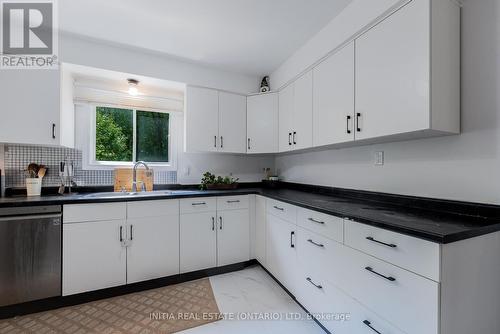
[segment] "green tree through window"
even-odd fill
[[[165,163],[169,161],[169,114],[156,112],[142,111],[137,111],[129,109],[102,107],[96,107],[96,138],[95,155],[96,161],[117,162],[133,162],[141,160],[149,162],[158,162]],[[134,131],[136,134],[136,143],[134,143]],[[136,120],[134,130],[134,116]],[[136,153],[134,158],[134,147]]]

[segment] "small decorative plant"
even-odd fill
[[[217,176],[209,172],[203,174],[200,186],[200,189],[204,190],[211,189],[233,189],[237,187],[239,178],[234,178],[230,176],[221,177],[223,176]]]

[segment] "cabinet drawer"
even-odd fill
[[[302,227],[309,230],[322,235],[331,239],[343,243],[343,233],[344,226],[343,219],[335,216],[329,215],[314,211],[306,209],[301,208],[297,208],[297,224]]]
[[[155,217],[171,215],[179,215],[179,200],[155,200],[153,201],[147,201],[127,202],[127,218],[140,218]]]
[[[344,247],[344,253],[339,264],[342,269],[342,275],[332,278],[336,285],[371,310],[376,310],[377,314],[386,319],[391,323],[409,334],[438,334],[439,308],[439,284],[433,281],[350,248]]]
[[[63,205],[63,223],[70,223],[96,221],[122,220],[126,219],[126,215],[127,211],[125,202],[118,203],[108,203],[86,204],[81,204]]]
[[[375,257],[409,270],[438,282],[440,281],[440,248],[439,244],[423,240],[386,230],[355,222],[345,220],[345,244]]]
[[[342,256],[342,249],[343,245],[337,242],[299,227],[298,226],[296,235],[297,245],[297,255],[300,267],[306,272],[313,272],[325,277],[337,276],[340,268],[337,264],[340,260],[339,256]]]
[[[217,201],[216,197],[201,197],[197,198],[181,199],[180,202],[180,213],[190,213],[203,212],[216,211],[217,205]]]
[[[248,195],[241,195],[239,196],[229,196],[217,197],[217,210],[228,210],[245,209],[249,207],[249,202]]]
[[[294,206],[277,200],[267,199],[266,208],[267,206],[267,212],[277,217],[292,223],[296,224],[296,212],[297,208]]]

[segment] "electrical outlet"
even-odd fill
[[[384,152],[382,151],[378,151],[376,152],[375,153],[375,165],[379,166],[384,165]]]

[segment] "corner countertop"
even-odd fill
[[[350,196],[336,192],[328,193],[311,191],[308,186],[305,190],[291,189],[284,188],[274,189],[258,187],[254,188],[244,188],[232,190],[163,190],[135,196],[104,193],[78,194],[59,196],[21,197],[14,197],[0,198],[0,207],[18,207],[40,205],[57,205],[87,203],[99,203],[129,201],[169,199],[181,198],[257,194],[301,207],[337,216],[348,218],[358,222],[397,232],[441,244],[446,244],[494,232],[500,231],[500,217],[495,213],[500,212],[500,207],[488,208],[490,212],[495,212],[494,216],[484,216],[471,212],[452,212],[440,209],[439,205],[433,205],[431,209],[412,207],[393,201],[374,200],[373,194],[366,198],[361,198],[357,196]],[[453,204],[458,208],[461,203]]]

